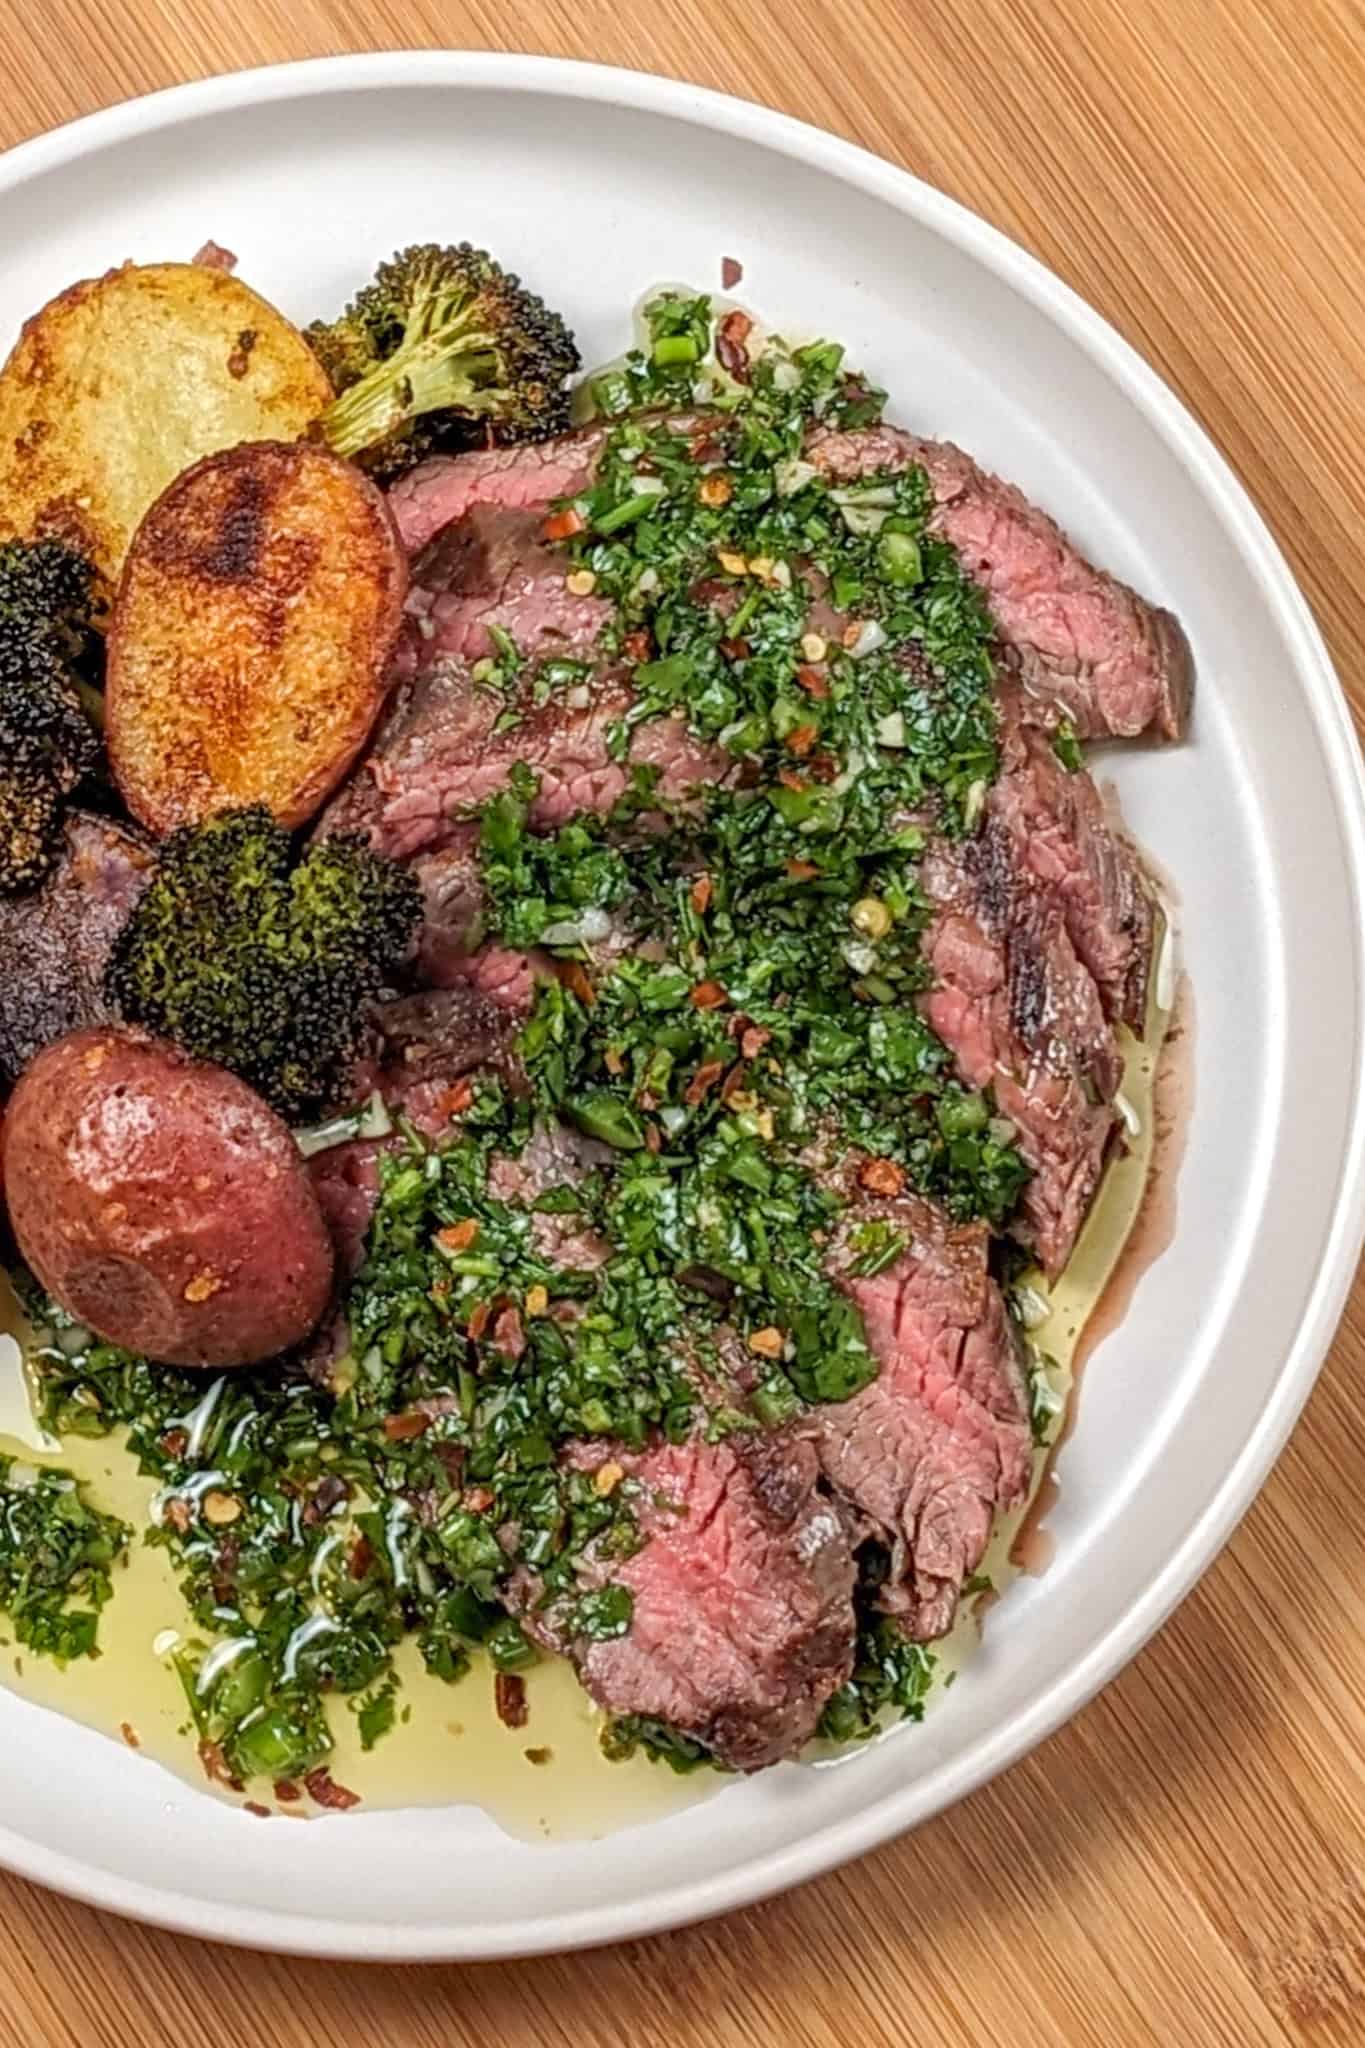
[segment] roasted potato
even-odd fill
[[[289,828],[304,822],[352,764],[382,705],[406,589],[406,560],[382,494],[352,466],[312,444],[251,443],[209,458],[178,478],[147,513],[127,557],[109,636],[105,734],[114,775],[128,807],[142,824],[158,834],[228,808],[262,802]]]
[[[303,433],[332,399],[330,383],[303,337],[280,313],[235,277],[200,263],[126,266],[69,288],[28,321],[0,376],[0,539],[55,535],[79,547],[97,565],[100,597],[112,596],[130,540],[144,513],[176,475],[205,456],[245,440],[290,439]]]
[[[307,1170],[289,1129],[245,1083],[156,1039],[108,1026],[73,1033],[46,1048],[27,1068],[6,1108],[3,1126],[3,1179],[13,1231],[24,1257],[55,1300],[104,1339],[166,1363],[219,1368],[263,1360],[301,1341],[317,1323],[330,1296],[334,1253]]]

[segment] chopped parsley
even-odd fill
[[[612,815],[531,830],[537,776],[525,763],[477,814],[487,934],[555,957],[519,1040],[525,1087],[480,1083],[456,1133],[434,1148],[401,1133],[381,1161],[381,1194],[347,1307],[351,1346],[323,1384],[278,1364],[207,1383],[97,1344],[44,1343],[37,1358],[46,1421],[61,1433],[120,1429],[158,1487],[149,1539],[171,1551],[195,1630],[176,1658],[197,1732],[237,1779],[299,1777],[328,1756],[327,1695],[345,1698],[369,1749],[396,1721],[395,1644],[413,1632],[429,1671],[454,1683],[479,1647],[500,1674],[535,1661],[536,1613],[565,1633],[606,1641],[630,1630],[632,1594],[611,1572],[640,1545],[636,1483],[623,1465],[580,1467],[561,1448],[593,1438],[622,1451],[789,1422],[806,1403],[846,1401],[876,1375],[860,1313],[832,1269],[861,1282],[889,1269],[910,1241],[893,1197],[918,1191],[955,1217],[1000,1225],[1017,1201],[1027,1169],[989,1097],[963,1088],[916,1002],[925,985],[920,863],[932,838],[972,833],[998,766],[990,617],[952,550],[931,531],[928,479],[913,467],[835,486],[806,454],[812,429],[875,425],[883,401],[828,343],[745,353],[733,314],[716,331],[708,300],[670,294],[648,309],[649,342],[591,386],[608,438],[591,486],[555,510],[566,567],[613,604],[603,650],[630,677],[635,701],[608,736],[628,789]],[[81,1654],[125,1535],[50,1474],[25,1496],[5,1479],[0,1595],[17,1621]],[[875,1560],[864,1562],[858,1668],[826,1710],[823,1732],[843,1741],[921,1709],[934,1658],[874,1612]],[[499,630],[473,681],[503,694],[499,731],[590,676],[577,661],[532,662]],[[715,761],[700,800],[679,809],[630,753],[641,723],[678,720]],[[601,1157],[528,1205],[498,1175],[540,1124],[560,1122],[597,1144]],[[688,1769],[708,1759],[699,1744],[653,1722],[614,1721],[603,1744]],[[849,1173],[890,1205],[849,1217]],[[499,1600],[514,1580],[519,1620]]]
[[[0,1609],[9,1616],[17,1643],[60,1662],[97,1655],[98,1615],[113,1593],[111,1569],[125,1551],[130,1532],[123,1523],[91,1507],[71,1473],[0,1458]]]

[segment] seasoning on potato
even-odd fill
[[[406,590],[406,561],[383,496],[357,469],[316,445],[257,442],[208,458],[175,480],[143,519],[128,555],[109,637],[105,733],[119,791],[138,820],[159,835],[227,808],[263,803],[288,827],[303,823],[350,768],[384,701]]]
[[[307,1172],[289,1129],[249,1087],[220,1068],[193,1061],[166,1043],[112,1026],[74,1032],[50,1045],[27,1067],[6,1108],[3,1130],[3,1181],[14,1234],[24,1257],[56,1301],[105,1340],[172,1365],[217,1368],[257,1362],[298,1344],[318,1323],[330,1295],[334,1254]]]

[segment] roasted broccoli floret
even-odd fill
[[[295,862],[289,836],[263,807],[226,813],[173,833],[162,846],[156,871],[115,944],[107,971],[106,994],[120,1014],[237,1073],[292,1122],[313,1117],[346,1096],[347,1070],[360,1044],[364,1007],[394,975],[412,944],[421,913],[421,891],[410,872],[380,857],[358,838],[341,836],[321,841]]]
[[[472,441],[536,439],[561,430],[569,423],[567,381],[580,366],[578,351],[561,318],[488,254],[465,243],[451,248],[428,244],[407,248],[383,265],[337,322],[315,324],[306,331],[339,396],[320,421],[323,438],[335,451],[387,476],[437,449],[469,446]]]
[[[92,772],[100,753],[99,735],[84,705],[80,670],[92,648],[92,568],[78,553],[57,541],[0,543],[0,892],[18,892],[41,882],[59,855],[65,796]]]
[[[41,752],[35,760],[26,757],[30,751],[26,745],[6,749],[0,768],[0,892],[17,893],[37,887],[49,872],[60,848],[65,799]]]

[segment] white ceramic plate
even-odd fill
[[[977,1786],[1061,1723],[1129,1658],[1196,1580],[1254,1496],[1309,1390],[1335,1326],[1362,1238],[1362,786],[1354,740],[1320,637],[1280,554],[1230,470],[1178,401],[1106,325],[1032,259],[957,206],[898,170],[793,121],[674,82],[518,57],[418,54],[335,60],[220,79],[124,106],[22,147],[0,161],[0,346],[54,290],[123,259],[186,258],[209,234],[240,253],[246,278],[300,319],[335,308],[380,256],[405,239],[473,237],[528,274],[576,327],[588,361],[617,352],[631,303],[662,275],[716,285],[723,254],[744,261],[744,294],[779,328],[839,336],[917,427],[954,436],[1057,514],[1093,556],[1181,614],[1195,646],[1200,676],[1193,740],[1176,751],[1127,754],[1112,764],[1130,825],[1179,885],[1184,951],[1197,991],[1197,1067],[1174,1245],[1144,1277],[1127,1319],[1089,1367],[1079,1428],[1064,1452],[1055,1563],[993,1611],[983,1648],[940,1711],[835,1772],[785,1767],[667,1821],[586,1846],[525,1847],[470,1809],[422,1810],[263,1828],[102,1739],[0,1692],[0,1859],[21,1873],[108,1907],[220,1939],[349,1957],[458,1958],[530,1952],[636,1935],[750,1901],[863,1852]]]

